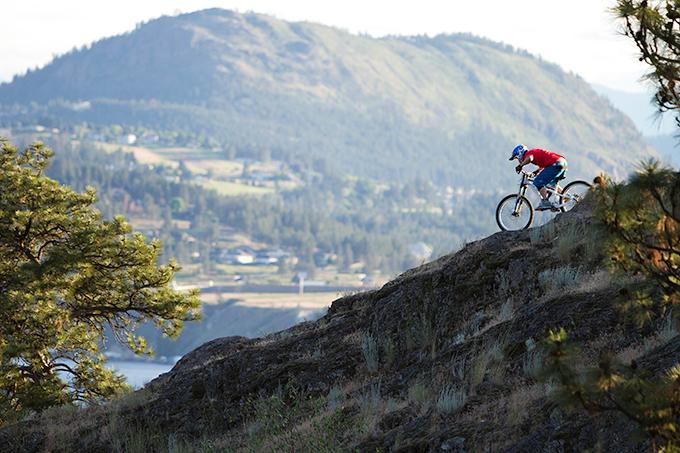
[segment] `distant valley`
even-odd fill
[[[268,16],[213,9],[150,21],[125,34],[108,38],[58,57],[48,65],[0,85],[0,133],[22,146],[41,139],[57,151],[48,175],[81,191],[89,184],[98,190],[98,206],[106,218],[124,214],[137,231],[163,242],[163,260],[176,259],[183,268],[175,282],[180,287],[228,287],[230,291],[203,297],[209,317],[200,327],[190,325],[179,343],[162,342],[148,333],[161,355],[177,355],[217,335],[260,335],[321,314],[340,288],[354,292],[377,287],[405,270],[446,253],[497,230],[492,216],[498,199],[518,183],[506,155],[518,141],[563,152],[569,157],[570,177],[588,179],[602,171],[623,178],[640,158],[656,155],[630,120],[580,78],[523,51],[471,35],[370,38],[315,24],[285,22]],[[261,295],[236,291],[247,284],[295,290],[301,277],[328,290],[313,306],[277,306],[287,293],[269,293],[270,306],[261,305]],[[247,323],[224,321],[246,318],[243,313],[261,313]],[[544,213],[537,224],[551,218]]]

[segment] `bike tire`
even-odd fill
[[[534,208],[529,199],[524,196],[519,196],[516,194],[512,194],[503,198],[499,203],[496,210],[496,220],[499,227],[502,231],[517,231],[529,228],[532,224],[534,219]],[[503,222],[502,218],[503,210],[510,201],[515,200],[510,206],[514,209],[514,206],[518,197],[519,197],[522,204],[522,208],[526,207],[528,209],[529,213],[528,219],[524,222],[520,222],[520,228],[511,228]]]
[[[591,184],[585,181],[580,180],[576,180],[571,182],[565,186],[560,195],[560,204],[564,203],[563,195],[568,194],[572,191],[574,191],[578,198],[571,206],[559,208],[561,212],[566,212],[571,209],[582,200],[582,198],[588,191],[592,186]]]

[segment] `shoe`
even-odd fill
[[[538,211],[551,210],[555,209],[555,206],[548,200],[543,199],[540,203],[536,209]]]

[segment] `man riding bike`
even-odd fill
[[[557,186],[559,180],[563,178],[566,172],[567,166],[567,160],[562,156],[553,152],[541,149],[533,149],[529,150],[525,145],[519,144],[513,150],[509,160],[517,159],[519,162],[515,169],[519,174],[524,166],[531,163],[539,167],[534,173],[535,178],[533,183],[539,191],[542,199],[540,204],[535,210],[543,210],[556,209],[556,206],[548,200],[549,194],[545,186],[552,185]],[[560,192],[559,188],[556,189]]]

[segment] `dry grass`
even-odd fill
[[[97,147],[108,153],[119,151],[119,150],[123,152],[133,154],[135,158],[140,164],[155,165],[161,165],[175,168],[179,166],[179,163],[168,158],[158,151],[143,147],[109,143],[97,142]]]
[[[186,162],[187,167],[194,173],[206,174],[210,172],[213,177],[225,178],[236,177],[241,175],[243,171],[243,164],[239,162],[217,159],[202,159],[200,160],[195,160]]]
[[[114,443],[121,438],[131,438],[137,428],[129,425],[119,414],[139,406],[154,396],[148,389],[138,391],[124,394],[103,405],[82,408],[72,405],[54,407],[46,410],[38,416],[41,427],[44,431],[45,439],[44,451],[70,451],[83,432],[90,432],[94,429],[98,431],[98,436],[101,441]]]

